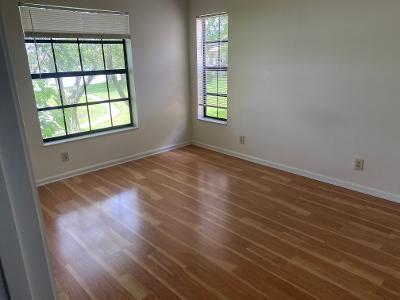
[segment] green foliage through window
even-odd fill
[[[94,132],[129,126],[133,126],[131,103],[128,82],[128,73],[126,62],[125,40],[117,40],[54,38],[45,38],[35,39],[27,38],[25,42],[38,114],[44,142],[88,134]]]

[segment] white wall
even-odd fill
[[[400,195],[400,44],[399,34],[400,22],[400,0],[337,0],[333,1],[313,0],[205,0],[201,1],[191,0],[189,10],[191,57],[191,85],[193,118],[195,118],[197,101],[196,80],[195,17],[198,15],[228,11],[230,24],[229,33],[229,122],[227,126],[206,123],[196,120],[193,124],[193,140],[334,178],[395,194]],[[353,162],[356,157],[366,159],[365,172],[353,171]],[[246,135],[246,146],[239,145],[239,135]]]
[[[192,119],[196,117],[196,96],[195,15],[226,11],[230,14],[229,92],[230,96],[228,126],[193,121],[191,134],[189,107],[186,1],[182,0],[71,0],[39,0],[34,2],[73,6],[128,11],[131,16],[134,52],[134,68],[139,124],[140,129],[46,147],[42,145],[40,132],[16,4],[18,0],[3,0],[0,5],[5,17],[7,43],[11,53],[11,59],[36,180],[40,180],[66,172],[96,164],[129,156],[148,150],[187,141],[191,139],[263,159],[395,194],[400,195],[399,173],[400,123],[398,116],[400,112],[400,41],[397,37],[400,24],[400,2],[396,0],[340,0],[334,1],[312,0],[189,0]],[[365,172],[357,172],[353,170],[354,158],[366,159]],[[59,154],[64,151],[70,152],[71,162],[62,164]],[[239,135],[246,135],[246,146],[239,145]]]
[[[20,102],[35,177],[37,181],[77,169],[108,161],[126,157],[149,150],[175,144],[190,141],[189,88],[189,78],[186,19],[187,15],[187,4],[185,0],[84,0],[60,0],[56,1],[46,0],[32,1],[38,3],[62,5],[77,7],[127,11],[130,15],[134,62],[133,67],[138,111],[139,129],[50,146],[43,147],[32,87],[17,6],[18,0],[2,0],[0,6],[3,12],[6,34],[6,41],[10,50],[12,66],[15,75],[18,95]],[[60,153],[68,150],[71,159],[70,163],[62,163]]]

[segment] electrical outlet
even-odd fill
[[[365,163],[364,159],[357,159],[355,160],[354,169],[358,171],[363,171],[364,169],[364,163]]]
[[[61,158],[62,162],[66,162],[70,161],[69,153],[67,152],[62,152],[61,154]]]
[[[240,144],[244,145],[245,143],[245,136],[240,136],[239,143],[240,141]]]

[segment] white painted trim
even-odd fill
[[[226,126],[228,125],[228,121],[224,121],[211,118],[203,117],[198,117],[197,120],[203,122],[212,123],[220,125]]]
[[[357,184],[355,183],[331,177],[279,163],[266,160],[253,156],[216,146],[211,145],[196,141],[195,141],[169,145],[159,148],[149,150],[129,156],[96,164],[70,171],[54,176],[41,179],[36,182],[37,186],[39,186],[60,180],[87,173],[135,160],[180,148],[192,144],[199,147],[211,150],[228,155],[256,163],[262,165],[285,171],[298,175],[313,179],[363,193],[385,199],[393,202],[400,203],[400,195]]]
[[[86,173],[87,173],[102,169],[120,164],[130,161],[137,160],[146,157],[169,151],[183,147],[191,144],[189,141],[184,143],[174,144],[165,146],[160,148],[152,149],[125,157],[107,161],[95,164],[85,167],[62,173],[61,174],[37,180],[36,185],[39,186],[43,185],[68,178]]]
[[[138,130],[140,128],[136,126],[132,126],[130,127],[124,128],[104,131],[75,137],[71,138],[67,138],[59,140],[48,142],[44,142],[42,146],[42,147],[46,148],[49,147],[78,141],[86,139],[94,138],[103,136],[105,135],[116,134],[128,131]]]
[[[196,141],[192,141],[192,144],[199,147],[211,150],[228,155],[249,161],[262,165],[274,168],[296,174],[302,176],[338,186],[351,190],[374,196],[386,199],[393,202],[400,203],[400,195],[387,192],[373,188],[357,184],[352,182],[346,181],[339,179],[330,177],[320,174],[311,172],[306,170],[293,167],[283,164],[266,160],[253,156],[220,147],[214,146],[200,142]]]

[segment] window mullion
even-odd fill
[[[222,43],[226,43],[229,41],[227,40],[217,40],[213,41],[205,41],[205,44],[211,44]]]
[[[32,79],[45,79],[50,78],[67,77],[88,76],[105,75],[105,74],[109,75],[114,74],[125,74],[127,71],[127,69],[115,69],[111,70],[104,70],[82,71],[60,72],[44,73],[40,74],[36,73],[31,74]]]
[[[52,110],[72,108],[77,107],[90,106],[94,105],[99,104],[118,102],[128,101],[130,99],[126,98],[118,98],[120,99],[108,100],[97,101],[85,103],[79,103],[66,105],[60,106],[55,106],[38,108],[37,110],[40,111],[45,111]]]
[[[123,41],[117,40],[107,40],[103,41],[95,40],[80,40],[80,44],[123,44]],[[25,41],[25,43],[34,43],[38,44],[45,43],[49,43],[51,42],[51,38],[47,39],[40,39],[26,38]],[[62,39],[58,40],[57,38],[57,43],[62,44],[67,44],[74,43],[74,41],[66,39]]]
[[[60,78],[57,78],[58,90],[60,98],[62,109],[63,118],[64,124],[64,128],[66,136],[68,134],[68,130],[67,130],[65,114],[63,98],[62,92],[60,86]],[[51,39],[50,41],[52,52],[55,69],[56,74],[58,71],[57,63],[54,49],[53,40]]]
[[[93,130],[92,129],[90,116],[88,102],[87,92],[85,76],[84,75],[82,76],[83,82],[84,90],[86,101],[86,106],[88,117],[89,127],[89,131]],[[80,41],[79,39],[77,40],[78,46],[79,60],[82,73],[84,71],[83,66],[81,52],[80,45]]]
[[[109,87],[108,76],[107,74],[106,76],[106,84],[107,90],[108,100],[111,100]],[[104,46],[105,45],[101,44],[102,53],[103,61],[104,70],[106,70],[106,66],[104,50]],[[109,110],[111,125],[112,128],[113,126],[113,122],[111,106],[111,102],[108,102],[109,106]]]

